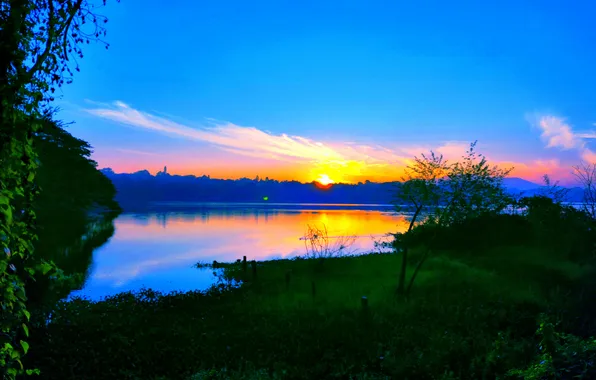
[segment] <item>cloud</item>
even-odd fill
[[[329,143],[318,141],[302,136],[293,136],[285,134],[275,134],[252,127],[246,127],[227,122],[207,118],[207,126],[196,128],[190,127],[185,123],[173,121],[174,117],[169,116],[165,117],[135,109],[122,102],[118,101],[111,104],[87,102],[91,107],[84,110],[89,114],[125,125],[183,139],[208,143],[234,155],[282,162],[301,180],[311,180],[325,173],[337,182],[356,182],[367,179],[382,180],[395,180],[401,178],[404,169],[414,157],[431,150],[444,155],[447,160],[458,160],[466,151],[469,146],[469,142],[449,141],[433,146],[429,144],[423,145],[399,144],[392,146],[336,141]],[[567,147],[578,143],[574,137],[570,136],[571,128],[559,121],[551,119],[545,119],[543,133],[551,145]],[[547,166],[535,163],[530,165],[522,164],[523,173],[537,173],[533,168],[545,168]],[[129,153],[148,154],[144,152],[128,150]]]
[[[156,153],[137,150],[119,148],[114,149],[119,152],[130,154],[142,155],[147,156],[152,156],[159,157],[163,155],[161,155]]]
[[[590,131],[588,132],[577,133],[577,137],[584,139],[596,139],[596,131]]]
[[[542,130],[541,138],[547,142],[547,147],[559,147],[565,149],[583,148],[584,143],[582,139],[572,132],[572,128],[566,123],[564,119],[554,116],[544,116],[540,118],[538,125]]]
[[[556,180],[568,178],[570,174],[569,168],[561,164],[561,162],[557,159],[551,159],[549,160],[533,160],[529,162],[500,162],[498,166],[504,169],[513,167],[515,171],[511,174],[515,177],[521,177],[537,183],[542,183],[542,179],[545,174],[547,174]]]
[[[208,119],[209,127],[193,128],[157,115],[137,110],[119,100],[111,104],[87,102],[95,107],[84,109],[87,113],[128,126],[152,131],[175,137],[204,142],[215,145],[221,149],[236,155],[296,163],[310,163],[310,176],[316,177],[326,171],[341,172],[347,178],[333,178],[337,180],[350,180],[374,171],[378,174],[387,168],[407,165],[411,157],[409,149],[391,149],[377,145],[373,146],[341,142],[335,142],[331,144],[313,140],[302,136],[292,136],[285,134],[274,134],[252,127],[245,127],[226,122]],[[450,144],[438,149],[453,149]],[[425,150],[415,152],[419,154]]]
[[[239,154],[244,154],[248,156],[260,156],[264,158],[281,157],[291,157],[296,159],[315,160],[346,160],[342,155],[331,147],[319,142],[297,136],[289,136],[285,134],[277,135],[270,134],[253,127],[243,127],[230,123],[221,123],[214,126],[200,129],[192,128],[182,124],[174,122],[168,119],[137,110],[120,101],[115,101],[112,106],[84,110],[93,115],[131,126],[151,130],[172,136],[211,143]]]
[[[576,150],[579,154],[582,160],[589,162],[596,162],[596,153],[588,148],[586,140],[596,138],[596,132],[582,132],[578,133],[574,132],[572,126],[567,123],[565,119],[555,116],[547,115],[538,118],[537,126],[542,130],[541,138],[547,143],[547,148],[560,148],[564,150]]]
[[[590,163],[596,163],[596,152],[593,151],[589,149],[585,149],[582,154],[582,159],[587,162]]]

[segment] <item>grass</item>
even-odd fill
[[[399,378],[408,379],[490,379],[512,368],[521,368],[534,358],[536,343],[536,319],[540,312],[564,310],[574,299],[568,295],[592,270],[533,247],[515,246],[478,251],[443,251],[433,254],[423,267],[409,298],[400,298],[394,294],[401,258],[394,254],[379,254],[323,259],[296,259],[259,262],[255,278],[250,265],[245,273],[241,262],[221,264],[223,282],[207,292],[175,293],[164,295],[147,290],[136,294],[126,293],[96,303],[80,299],[58,305],[49,325],[38,328],[32,337],[31,365],[41,368],[46,378],[133,379],[217,379],[221,378],[266,379],[358,378],[363,379]],[[409,265],[413,267],[423,248],[412,251]],[[245,280],[241,287],[228,287],[226,281]],[[504,340],[506,344],[495,354],[496,342]],[[367,296],[368,307],[364,310],[360,301]]]
[[[249,307],[259,310],[274,310],[290,311],[307,308],[330,310],[341,308],[354,309],[359,307],[361,297],[366,295],[372,308],[406,308],[406,304],[394,295],[401,258],[394,254],[376,254],[317,260],[293,259],[267,261],[258,263],[258,274],[254,280],[250,268],[244,274],[240,263],[226,264],[224,276],[228,279],[244,280],[248,283]],[[570,283],[584,277],[591,271],[591,267],[557,259],[552,255],[548,256],[539,249],[521,246],[491,249],[478,254],[461,256],[454,252],[445,251],[432,255],[424,265],[415,283],[413,297],[458,301],[463,297],[462,290],[486,297],[498,297],[517,302],[534,302],[542,305],[549,300],[545,291],[566,281]],[[408,270],[409,275],[420,256],[420,250],[412,252]],[[316,287],[316,296],[312,295],[312,283]]]

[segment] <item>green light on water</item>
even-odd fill
[[[268,201],[269,197],[268,199],[268,196],[264,196],[263,199],[264,201]]]

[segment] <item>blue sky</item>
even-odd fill
[[[64,88],[63,118],[77,121],[71,132],[93,144],[98,164],[122,171],[159,168],[166,164],[174,172],[229,177],[262,175],[307,180],[324,173],[339,180],[394,179],[412,154],[434,149],[454,157],[470,142],[478,139],[480,148],[493,162],[516,165],[516,174],[534,180],[545,173],[564,179],[579,160],[595,160],[596,84],[596,27],[593,22],[596,6],[585,0],[569,3],[550,1],[415,1],[183,1],[125,0],[118,4],[112,1],[103,12],[109,17],[108,30],[109,51],[97,46],[88,48],[74,83]]]

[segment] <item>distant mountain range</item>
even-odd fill
[[[302,183],[295,181],[280,181],[257,178],[253,179],[243,178],[234,180],[209,178],[209,176],[169,175],[166,168],[155,176],[144,170],[133,173],[116,173],[109,167],[100,171],[111,180],[117,189],[116,199],[125,210],[142,207],[159,202],[224,202],[313,203],[364,204],[392,204],[399,182],[376,183],[368,181],[356,184],[336,184],[328,189],[321,189],[313,183]],[[519,178],[505,178],[504,186],[512,193],[531,196],[540,193],[544,187],[538,184]],[[583,194],[581,188],[571,188],[569,194],[569,202],[580,202]]]

